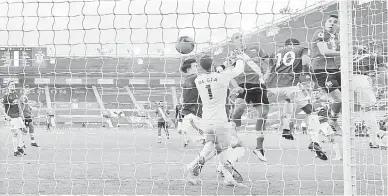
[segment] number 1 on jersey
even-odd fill
[[[212,89],[211,91],[211,87],[208,83],[208,85],[206,85],[206,87],[208,91],[209,99],[212,100],[213,98]]]

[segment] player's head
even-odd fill
[[[184,73],[190,74],[193,73],[197,73],[198,71],[198,67],[197,69],[198,65],[196,59],[192,58],[188,58],[190,59],[186,59],[181,66],[181,71]]]
[[[23,94],[27,95],[28,93],[29,95],[30,91],[29,85],[25,85],[23,89]]]
[[[326,21],[325,24],[325,30],[331,33],[335,33],[338,28],[338,15],[330,15]]]
[[[220,72],[224,71],[226,67],[224,67],[226,66],[222,64],[222,65],[217,66],[216,68],[216,72],[220,73]]]
[[[158,105],[160,106],[164,106],[164,101],[162,100],[160,101],[159,101]]]
[[[242,50],[246,48],[246,45],[242,34],[240,33],[234,33],[231,38],[231,42],[232,44],[235,48],[236,49]]]
[[[9,92],[14,91],[16,90],[16,86],[14,85],[16,85],[14,81],[9,81],[7,85],[8,91],[11,91]]]
[[[293,46],[296,45],[300,45],[300,41],[294,38],[290,38],[285,41],[285,46],[291,46],[289,45]]]
[[[203,69],[208,72],[211,72],[212,71],[213,61],[212,57],[208,55],[205,55],[201,57],[200,61],[200,65],[202,68]]]

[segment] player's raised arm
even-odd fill
[[[245,62],[240,58],[242,57],[236,57],[238,58],[236,62],[236,64],[234,68],[230,69],[230,71],[222,72],[228,74],[230,77],[232,79],[243,73],[244,71]]]

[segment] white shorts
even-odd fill
[[[20,117],[16,118],[11,118],[10,122],[9,122],[11,130],[12,129],[20,129],[25,128],[25,125],[22,118]]]
[[[317,115],[311,115],[309,124],[310,134],[317,134],[315,135],[321,134],[325,136],[334,135],[335,133],[333,129],[331,127],[328,122],[320,123],[319,120],[319,116]]]
[[[186,114],[182,120],[182,122],[178,123],[178,127],[177,129],[186,133],[190,140],[191,140],[195,143],[203,139],[205,139],[205,137],[202,130],[203,128],[202,122],[200,118],[192,114],[188,114],[187,116]]]
[[[373,106],[377,101],[376,97],[373,91],[372,82],[371,78],[369,76],[365,75],[354,75],[352,81],[352,89],[354,89],[355,103],[359,104],[362,107],[366,107]]]
[[[302,107],[309,103],[309,101],[311,97],[308,93],[303,91],[299,86],[290,86],[292,87],[272,88],[267,89],[270,93],[274,94],[273,95],[269,97],[270,104],[271,103],[275,103],[284,102],[286,98],[290,98],[291,103],[295,103],[299,106]]]
[[[238,140],[237,134],[232,122],[222,123],[214,123],[211,121],[206,121],[192,114],[188,114],[183,118],[181,123],[178,129],[186,132],[190,139],[194,142],[196,142],[204,138],[206,142],[212,140],[219,144],[223,149],[229,145],[234,146],[238,143],[239,139]]]

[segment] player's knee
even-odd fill
[[[34,126],[30,124],[28,127],[29,129],[29,133],[33,134],[34,132]]]

